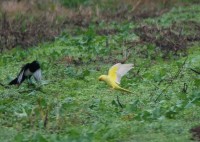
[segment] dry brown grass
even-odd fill
[[[58,3],[53,3],[49,0],[43,0],[42,2],[37,0],[22,0],[18,2],[14,0],[10,0],[12,1],[4,1],[0,2],[0,12],[7,13],[7,16],[8,14],[9,18],[12,18],[19,14],[22,15],[26,15],[38,17],[42,15],[42,16],[46,15],[46,17],[51,17],[50,19],[52,19],[52,17],[61,16],[63,16],[63,17],[67,15],[68,11]]]
[[[58,36],[60,32],[61,25],[55,21],[50,22],[48,18],[46,16],[36,17],[32,20],[25,16],[21,16],[16,19],[9,19],[6,13],[5,12],[0,20],[1,27],[0,28],[0,52],[1,52],[5,49],[11,49],[17,46],[22,46],[20,47],[26,48],[37,44],[43,41],[46,41],[53,40],[55,36]]]
[[[28,7],[26,2],[9,1],[4,1],[3,3],[2,1],[1,7],[2,11],[7,13],[14,14],[20,12],[24,13],[23,14],[27,12],[29,9],[29,5]]]
[[[57,16],[65,18],[65,24],[71,24],[85,27],[89,25],[91,21],[97,22],[102,20],[107,21],[111,21],[116,20],[121,21],[126,20],[130,20],[155,16],[158,16],[166,12],[169,6],[178,2],[178,0],[121,0],[117,0],[111,5],[108,0],[101,0],[97,3],[93,2],[90,6],[84,6],[80,5],[78,8],[74,9],[63,7],[58,1],[46,0],[21,0],[18,2],[15,0],[8,1],[0,1],[0,9],[4,12],[6,12],[9,17],[15,17],[17,12],[18,13],[25,15],[37,16],[46,15],[47,19],[51,21],[55,20]]]
[[[133,20],[160,15],[167,11],[170,5],[178,2],[180,0],[117,0],[113,3],[110,4],[108,0],[101,0],[88,6],[83,6],[81,5],[75,9],[63,7],[58,1],[46,0],[8,0],[2,0],[0,3],[0,13],[3,13],[0,19],[0,28],[1,26],[0,33],[1,42],[0,40],[1,47],[12,48],[18,45],[24,47],[34,45],[39,42],[46,40],[51,40],[54,36],[59,35],[60,28],[67,27],[68,29],[72,29],[77,26],[82,27],[88,27],[92,23],[97,24],[102,21],[109,22],[116,21]],[[98,31],[99,34],[113,34],[118,31],[107,30]]]
[[[31,16],[46,15],[48,16],[46,17],[51,17],[50,19],[51,21],[53,17],[61,16],[62,17],[67,17],[67,22],[68,24],[71,20],[73,24],[74,23],[77,23],[74,25],[80,25],[78,26],[87,25],[87,21],[91,22],[91,18],[94,18],[102,20],[110,21],[114,19],[118,19],[137,16],[144,15],[144,13],[146,13],[146,17],[148,17],[148,15],[152,15],[159,10],[166,8],[170,3],[178,1],[176,0],[153,0],[155,1],[147,0],[116,0],[116,2],[106,8],[104,8],[108,3],[109,2],[105,0],[101,0],[98,4],[94,3],[92,5],[88,6],[80,6],[76,9],[72,9],[64,7],[59,3],[58,2],[54,2],[50,0],[42,0],[44,1],[36,0],[21,0],[18,2],[15,0],[11,0],[9,1],[2,1],[0,5],[0,9],[4,12],[5,12],[11,17],[16,15],[16,13],[25,14],[31,14]],[[151,14],[148,14],[150,10]]]

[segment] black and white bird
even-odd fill
[[[40,81],[42,77],[42,75],[40,65],[38,61],[33,61],[32,63],[28,63],[23,66],[18,76],[8,84],[11,85],[19,85],[26,79],[30,79],[32,75],[36,81]]]

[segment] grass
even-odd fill
[[[12,86],[8,88],[0,87],[0,141],[39,141],[44,142],[48,141],[52,142],[61,141],[133,141],[140,142],[149,141],[156,142],[179,141],[183,142],[192,140],[189,131],[192,127],[199,125],[199,114],[200,110],[199,105],[199,76],[188,69],[191,68],[199,69],[199,60],[200,46],[199,42],[194,43],[188,50],[188,56],[178,56],[171,54],[167,60],[162,58],[164,53],[151,44],[133,46],[129,50],[124,41],[138,40],[138,37],[133,33],[133,29],[138,26],[137,23],[125,23],[120,24],[114,23],[105,26],[119,30],[120,32],[108,36],[96,34],[95,30],[97,27],[92,25],[86,30],[77,30],[76,36],[64,33],[52,43],[42,43],[36,47],[25,50],[18,48],[3,53],[0,57],[0,67],[1,83],[6,84],[15,77],[23,64],[30,62],[36,59],[40,62],[43,70],[43,80],[40,85],[36,84],[31,86],[25,82],[20,87]],[[134,92],[133,94],[128,94],[112,90],[105,84],[98,81],[98,77],[102,74],[106,74],[108,70],[114,63],[122,61],[130,51],[130,57],[126,59],[126,63],[135,63],[135,68],[128,73],[122,80],[121,86]],[[188,9],[183,15],[184,8],[174,9],[160,17],[141,21],[145,23],[156,23],[161,26],[166,26],[177,17],[176,12],[182,13],[181,19],[177,18],[177,21],[186,20],[194,20],[199,22],[199,16],[193,13],[200,8],[198,6],[193,6],[185,8]],[[184,93],[184,83],[189,87]],[[123,107],[121,108],[117,100],[117,96],[119,96],[119,100]],[[100,28],[105,28],[104,22]]]

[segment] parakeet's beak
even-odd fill
[[[106,76],[105,75],[101,75],[98,79],[100,81],[105,81]]]
[[[97,79],[100,81],[104,81],[104,77],[105,79],[104,75],[102,75]]]

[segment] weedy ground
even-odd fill
[[[128,141],[143,142],[147,141],[158,142],[178,141],[185,142],[192,141],[192,135],[190,129],[199,125],[200,101],[200,80],[199,75],[189,69],[200,70],[200,43],[198,39],[200,16],[198,13],[200,10],[199,4],[185,7],[173,9],[163,15],[156,18],[143,19],[140,23],[134,22],[114,23],[108,24],[103,22],[98,25],[91,25],[88,29],[84,30],[78,29],[74,35],[64,33],[60,36],[52,43],[44,43],[32,48],[25,50],[18,48],[2,53],[0,57],[0,80],[2,84],[6,84],[17,75],[22,65],[37,59],[41,63],[43,78],[42,84],[29,84],[25,81],[20,87],[14,86],[5,87],[0,85],[0,141],[13,141],[17,142],[26,141],[39,141],[44,142],[49,141],[53,142],[68,141]],[[117,62],[130,63],[134,63],[135,67],[122,79],[121,86],[132,91],[133,94],[124,93],[110,89],[106,84],[98,81],[98,77],[103,74],[107,74],[108,69]],[[159,35],[155,39],[155,32],[149,32],[146,38],[134,31],[141,30],[145,26],[150,26],[154,27],[156,24]],[[169,28],[178,23],[182,26],[181,30]],[[165,40],[170,40],[170,36],[166,35],[166,31],[173,35],[173,43]],[[166,44],[158,44],[154,39],[164,42]],[[184,24],[185,21],[189,21],[195,24]],[[177,44],[176,38],[182,36],[184,37],[179,39]],[[187,45],[181,45],[182,41]],[[187,38],[192,37],[193,41]]]

